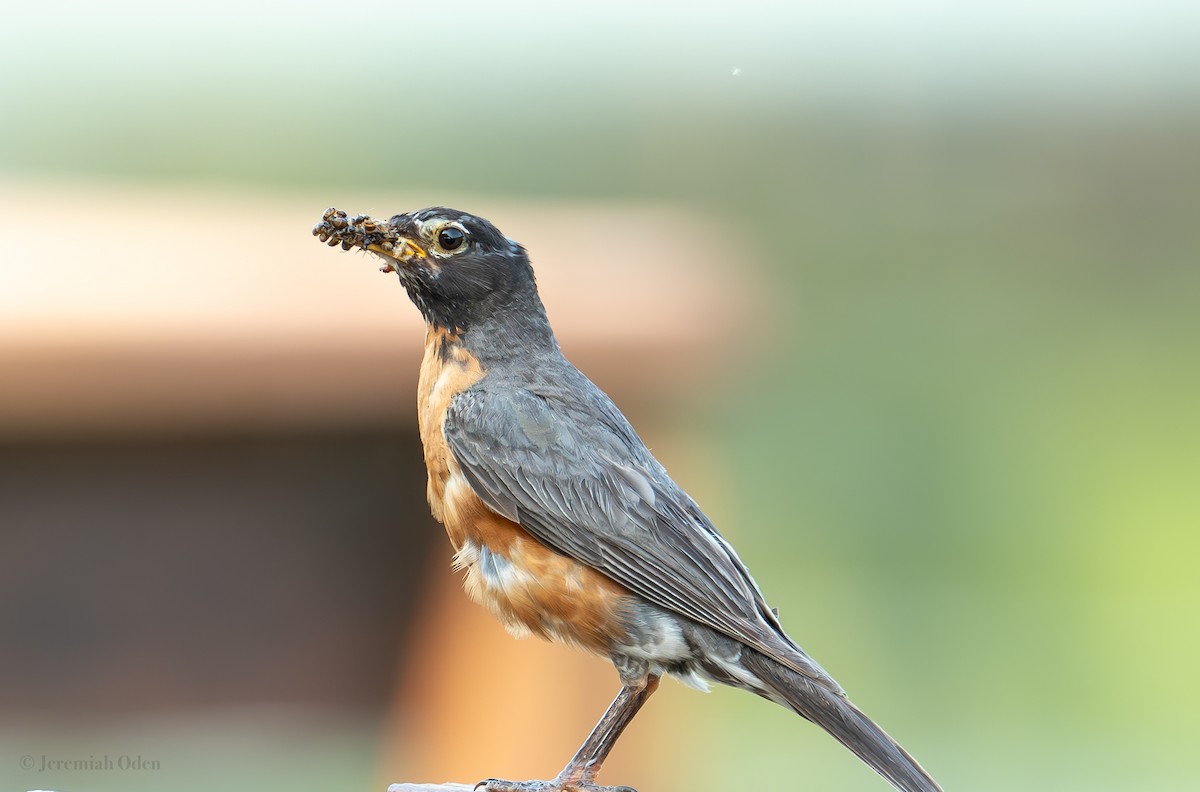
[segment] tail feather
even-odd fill
[[[748,649],[742,653],[741,664],[755,675],[767,689],[775,695],[770,696],[823,728],[901,792],[942,792],[941,788],[913,757],[866,715],[851,704],[844,696],[756,651]]]

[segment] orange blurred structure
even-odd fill
[[[324,249],[308,232],[327,202],[386,216],[420,204],[409,197],[284,197],[78,185],[0,185],[0,448],[0,468],[19,472],[0,511],[25,576],[0,576],[7,601],[50,607],[30,593],[63,548],[97,536],[92,583],[63,596],[97,598],[96,632],[111,636],[110,645],[80,650],[71,705],[104,713],[118,698],[131,709],[184,709],[215,701],[270,700],[322,706],[376,706],[390,711],[381,745],[381,780],[473,779],[491,774],[518,777],[557,772],[617,690],[616,676],[605,662],[535,642],[513,642],[485,612],[469,603],[449,569],[449,553],[428,516],[412,402],[424,330],[402,289],[365,257]],[[671,428],[656,425],[673,399],[704,383],[733,353],[751,279],[745,253],[698,220],[659,208],[509,204],[476,200],[468,204],[529,248],[552,321],[568,354],[621,404],[670,460]],[[648,751],[632,740],[613,758],[611,778],[637,773]],[[23,697],[0,670],[0,697],[18,709],[41,705]],[[145,589],[130,583],[147,564],[172,584]],[[18,667],[38,667],[38,640],[26,640]],[[48,498],[81,504],[60,514],[41,508]],[[739,261],[735,286],[723,271],[731,255]],[[121,620],[130,608],[142,620],[140,633]],[[633,730],[654,730],[653,706]],[[264,589],[275,599],[271,608],[254,604]],[[377,676],[389,666],[399,681]],[[86,482],[105,490],[98,501]]]
[[[0,186],[0,366],[7,375],[0,401],[0,432],[24,434],[120,427],[124,430],[237,425],[259,428],[307,422],[361,424],[409,422],[413,416],[391,398],[413,392],[423,335],[420,319],[393,278],[374,273],[375,263],[361,254],[334,256],[308,234],[324,205],[316,198],[235,195],[203,191],[149,191],[123,187],[19,185]],[[694,218],[659,208],[513,205],[477,200],[470,203],[530,250],[544,298],[563,345],[578,364],[625,401],[645,396],[643,377],[661,386],[698,376],[707,357],[725,347],[740,318],[745,284],[731,290],[721,270],[725,256],[736,256],[739,281],[747,277],[746,253]],[[418,206],[411,197],[352,196],[345,203],[385,216]]]

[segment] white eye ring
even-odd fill
[[[469,245],[469,235],[465,228],[457,223],[449,223],[439,228],[434,236],[437,246],[442,252],[451,255],[463,252]]]

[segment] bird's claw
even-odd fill
[[[604,786],[582,781],[573,782],[556,780],[552,781],[533,780],[529,781],[510,781],[492,778],[479,781],[474,788],[475,792],[638,792],[634,788],[626,786]]]

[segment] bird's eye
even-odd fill
[[[453,226],[449,226],[439,231],[437,237],[437,241],[440,247],[447,251],[453,251],[462,247],[466,240],[466,233],[461,229]]]

